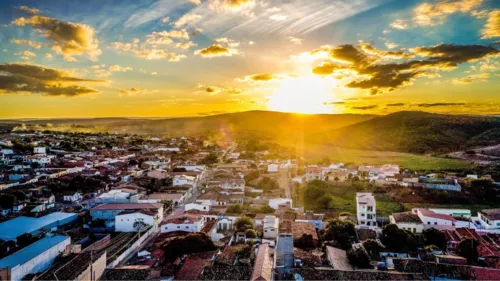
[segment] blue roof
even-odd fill
[[[37,231],[43,228],[49,228],[53,227],[52,224],[59,224],[61,225],[69,222],[77,218],[77,214],[73,213],[55,212],[42,217],[37,218],[27,217],[21,216],[7,221],[0,224],[0,239],[5,240],[15,240],[20,235],[26,233],[32,233]]]
[[[23,264],[39,255],[49,249],[64,241],[65,240],[70,238],[66,236],[57,235],[50,237],[46,237],[4,258],[0,260],[0,268],[12,268],[18,265]]]

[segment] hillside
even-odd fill
[[[308,141],[348,148],[387,151],[393,151],[417,153],[439,153],[465,149],[485,142],[492,143],[500,143],[500,139],[496,138],[500,123],[500,117],[437,114],[420,112],[399,112],[375,118],[362,122],[322,133],[313,137]]]
[[[328,131],[372,119],[375,115],[339,114],[325,114],[309,115],[264,111],[247,111],[249,112],[232,113],[200,117],[195,117],[160,119],[116,118],[72,119],[58,119],[14,121],[3,120],[0,123],[16,123],[19,129],[22,123],[28,128],[45,129],[64,131],[88,131],[101,132],[130,133],[171,136],[188,136],[209,135],[231,140],[251,136],[267,139],[278,140],[295,140],[303,135],[315,135],[322,131]]]

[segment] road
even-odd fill
[[[278,183],[280,187],[281,188],[285,190],[285,194],[286,198],[291,198],[291,182],[290,173],[288,169],[289,168],[285,169],[280,169],[280,176],[278,179]]]

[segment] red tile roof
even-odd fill
[[[272,249],[270,249],[267,243],[259,245],[259,247],[257,256],[255,260],[252,276],[250,280],[253,281],[259,280],[260,281],[268,281],[272,280],[272,271],[273,263],[272,259],[270,255]]]
[[[122,204],[101,204],[91,209],[94,210],[129,210],[148,209],[157,209],[163,207],[163,205],[161,204],[145,203],[124,203]]]
[[[206,252],[194,254],[188,257],[184,263],[182,267],[177,273],[174,280],[201,280],[201,275],[202,271],[205,266],[210,266],[212,262],[212,257],[215,255],[216,251],[209,251],[211,252]]]

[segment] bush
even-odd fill
[[[384,245],[383,245],[376,240],[370,239],[363,242],[363,246],[369,255],[372,260],[379,260],[380,256],[379,257],[380,252],[384,251],[385,249]]]
[[[355,266],[359,268],[372,268],[372,267],[370,263],[371,261],[369,256],[365,248],[361,245],[357,247],[352,249],[347,252],[347,257],[352,265]]]
[[[216,249],[213,243],[209,237],[203,233],[195,233],[182,237],[178,237],[169,242],[163,249],[165,254],[165,259],[169,261],[173,261],[178,257],[187,254],[210,251]]]

